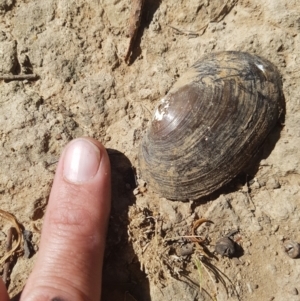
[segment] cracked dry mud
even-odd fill
[[[103,142],[108,149],[112,165],[113,198],[104,269],[103,301],[110,300],[165,300],[300,300],[299,290],[300,260],[288,258],[283,249],[283,240],[288,239],[300,242],[299,224],[300,216],[300,107],[299,103],[300,87],[300,7],[297,0],[229,0],[171,1],[145,0],[141,26],[135,41],[129,67],[123,60],[128,46],[127,30],[131,4],[130,0],[91,0],[87,1],[37,0],[26,1],[0,0],[0,74],[37,73],[40,79],[32,81],[0,81],[0,154],[1,162],[0,185],[0,208],[15,215],[22,225],[33,232],[33,242],[37,250],[40,237],[39,228],[42,222],[57,161],[61,151],[68,141],[79,136],[91,136]],[[255,164],[225,187],[201,202],[176,202],[160,198],[140,180],[136,190],[132,166],[138,170],[137,156],[139,143],[157,102],[187,68],[205,53],[225,50],[247,51],[265,57],[277,66],[282,76],[286,107],[285,124],[279,124],[269,137]],[[235,238],[243,250],[239,257],[230,258],[218,256],[210,262],[220,271],[219,282],[209,267],[201,265],[202,253],[199,246],[184,237],[190,235],[193,222],[199,218],[207,218],[215,224],[205,224],[197,229],[197,234],[209,237],[208,249],[213,250],[217,239],[238,228]],[[16,299],[23,287],[35,261],[35,255],[30,259],[19,257],[12,270],[9,294]],[[4,255],[6,234],[10,224],[0,219],[0,258]]]

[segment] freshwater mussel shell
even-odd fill
[[[261,57],[244,52],[229,51],[210,54],[205,56],[197,62],[183,74],[157,106],[152,119],[141,143],[139,154],[139,165],[141,176],[148,184],[150,188],[163,197],[176,200],[194,200],[210,194],[231,180],[245,168],[278,120],[283,108],[282,82],[277,68],[269,61]]]

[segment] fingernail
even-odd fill
[[[87,140],[83,139],[77,139],[69,144],[67,148],[66,153],[64,159],[64,171],[63,169],[64,177],[69,181],[75,183],[81,183],[85,182],[89,180],[95,176],[98,170],[100,162],[100,150],[92,143]]]

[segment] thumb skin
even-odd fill
[[[110,208],[110,165],[108,156],[104,147],[98,142],[89,138],[80,138],[68,143],[59,161],[45,216],[38,257],[32,272],[21,297],[21,301],[99,301],[101,293],[101,278],[106,232]]]
[[[1,277],[0,278],[0,301],[9,301],[9,299],[6,289],[5,285]]]

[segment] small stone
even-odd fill
[[[145,89],[141,89],[139,92],[139,95],[141,99],[146,99],[150,98],[150,97],[153,93],[154,92],[150,89],[149,89],[143,88]]]
[[[279,225],[274,225],[271,230],[273,234],[278,231],[279,227]]]
[[[263,179],[258,179],[258,184],[259,182],[260,187],[262,187],[266,186],[266,181]]]
[[[138,181],[139,186],[142,187],[146,186],[146,182],[144,180],[140,179]]]
[[[61,134],[60,133],[56,135],[55,138],[57,140],[61,140],[62,138]]]
[[[269,166],[269,165],[266,159],[262,159],[260,162],[260,166]]]
[[[274,178],[270,178],[266,183],[266,187],[269,189],[279,189],[281,186],[278,180]]]
[[[145,193],[147,190],[147,188],[143,186],[141,187],[139,187],[139,191],[142,193]]]
[[[243,262],[238,258],[234,257],[232,260],[236,266],[243,265]]]
[[[0,241],[2,241],[6,239],[6,234],[2,231],[0,231]]]
[[[245,242],[244,241],[244,245],[243,243],[244,247],[248,247],[247,248],[251,246],[252,244],[249,240]]]
[[[28,230],[24,230],[23,232],[24,246],[23,244],[24,252],[24,256],[25,258],[29,258],[35,253],[34,251],[34,247],[32,243],[32,238],[33,234],[32,232]]]
[[[249,293],[253,293],[253,291],[252,287],[250,283],[248,283],[246,284],[248,289]]]
[[[248,193],[249,192],[249,188],[247,184],[244,185],[238,188],[241,189],[243,193]]]
[[[260,185],[258,181],[256,180],[258,179],[254,179],[254,181],[251,185],[251,189],[259,189],[260,187]]]
[[[136,115],[134,113],[130,113],[129,116],[130,119],[133,119]]]
[[[193,252],[193,244],[184,244],[186,245],[181,246],[179,250],[179,254],[180,256],[184,256],[191,255]]]
[[[138,187],[133,190],[133,195],[137,195],[141,192],[140,191]]]

